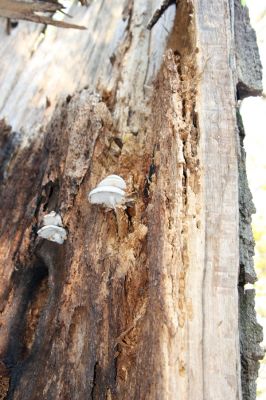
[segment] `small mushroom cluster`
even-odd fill
[[[126,201],[129,201],[126,194],[126,184],[125,180],[121,177],[117,175],[110,175],[105,178],[97,185],[95,189],[91,190],[88,195],[89,203],[96,204],[101,204],[107,208],[115,210],[117,206],[121,205],[126,204]],[[37,231],[38,236],[47,240],[55,242],[62,245],[67,238],[67,232],[63,225],[61,216],[54,211],[53,211],[48,214],[44,216],[43,221],[42,227]]]
[[[95,204],[99,204],[103,205],[108,208],[115,209],[119,205],[124,204],[126,197],[126,183],[124,179],[117,175],[109,175],[100,182],[95,189],[91,190],[88,196],[90,203]]]
[[[61,216],[54,211],[53,211],[43,217],[43,227],[38,230],[37,233],[39,237],[55,242],[59,244],[63,244],[67,237],[67,233],[64,227],[63,226]]]

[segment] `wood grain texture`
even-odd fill
[[[203,399],[241,399],[240,370],[239,333],[237,312],[238,304],[238,296],[237,289],[239,269],[238,238],[238,195],[237,146],[236,125],[234,72],[234,42],[230,17],[230,2],[200,1],[196,2],[195,10],[199,52],[199,63],[203,71],[199,91],[198,113],[203,155],[204,175],[204,216],[205,232],[204,269],[201,276],[202,288],[202,327]]]

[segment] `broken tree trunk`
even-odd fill
[[[74,7],[71,12],[78,23],[89,27],[87,32],[62,31],[49,28],[44,35],[41,28],[23,23],[9,36],[1,35],[5,44],[1,56],[1,115],[7,119],[1,121],[1,249],[1,308],[0,343],[2,386],[2,398],[30,400],[39,399],[194,399],[201,400],[242,399],[239,332],[238,287],[239,266],[238,165],[239,145],[236,116],[236,91],[250,86],[235,68],[234,10],[231,2],[196,0],[170,6],[150,32],[146,26],[160,1],[93,1],[87,9]],[[134,199],[130,208],[106,212],[100,207],[89,204],[87,194],[105,176],[114,173],[123,177]],[[44,216],[53,209],[61,215],[69,236],[62,246],[36,236]],[[256,372],[249,378],[242,374],[242,385],[254,385]],[[257,93],[261,91],[259,77],[255,83]]]

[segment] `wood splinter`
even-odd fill
[[[161,5],[160,8],[155,11],[147,26],[147,29],[151,30],[153,27],[158,21],[167,9],[173,4],[178,4],[178,0],[164,0]]]
[[[48,0],[44,0],[41,2],[36,0],[34,1],[28,2],[20,0],[0,0],[0,16],[6,18],[10,20],[24,20],[33,22],[37,23],[53,25],[58,27],[78,29],[82,30],[87,29],[86,27],[58,20],[54,20],[51,16],[57,11],[59,11],[64,14],[63,10],[65,6],[56,0],[52,1]],[[9,34],[11,30],[11,24],[7,21],[7,33]],[[86,2],[81,1],[82,5]],[[44,15],[49,12],[49,15]]]

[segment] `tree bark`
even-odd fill
[[[240,73],[234,23],[242,10],[230,1],[194,0],[171,5],[150,32],[146,25],[161,1],[124,0],[92,1],[88,8],[73,7],[71,11],[77,23],[89,27],[86,32],[49,29],[43,34],[41,27],[23,23],[9,36],[1,35],[5,45],[0,56],[6,60],[1,67],[1,116],[5,116],[0,125],[2,147],[0,176],[1,192],[1,276],[0,373],[2,377],[2,398],[30,400],[41,399],[195,399],[199,400],[242,399],[242,385],[252,385],[250,397],[243,392],[243,399],[254,399],[255,373],[246,380],[240,365],[239,314],[243,321],[254,317],[253,305],[243,315],[244,305],[238,309],[239,251],[239,219],[238,172],[240,148],[237,132],[236,105],[237,88],[242,98],[253,90],[260,94],[259,71],[253,87]],[[134,201],[128,208],[109,212],[88,202],[87,194],[101,179],[110,174],[123,176]],[[61,214],[68,236],[63,246],[36,236],[45,214],[53,210]],[[247,342],[241,324],[241,350],[243,359]],[[251,329],[258,356],[261,338]],[[243,288],[247,278],[240,280],[240,293],[245,296]],[[259,58],[253,41],[253,53]]]

